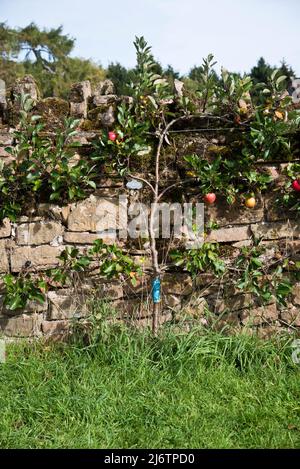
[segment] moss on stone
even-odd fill
[[[60,98],[54,97],[49,97],[40,101],[37,105],[37,110],[45,114],[52,114],[58,117],[67,116],[69,112],[69,105],[68,101],[65,100]]]
[[[95,128],[95,124],[89,119],[84,119],[80,125],[80,129],[84,131],[89,131],[94,129]]]
[[[36,113],[42,116],[42,119],[46,126],[47,130],[54,130],[58,127],[62,127],[65,119],[69,114],[69,105],[68,101],[55,97],[50,97],[39,101],[36,107]]]

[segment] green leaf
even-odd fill
[[[44,304],[45,300],[45,295],[44,297],[43,293],[39,292],[35,292],[34,297],[34,299],[38,301],[40,304]]]
[[[272,73],[271,76],[271,80],[275,80],[275,78],[277,74],[279,71],[279,69],[275,69]]]
[[[96,187],[97,187],[95,182],[91,180],[89,180],[88,182],[87,180],[87,185],[88,185],[94,189],[96,189]]]
[[[34,122],[39,120],[40,118],[41,120],[41,116],[39,115],[34,115],[31,117],[31,121]]]
[[[155,109],[158,109],[158,106],[154,98],[152,97],[154,96],[149,95],[148,98]]]
[[[69,187],[68,192],[68,194],[71,201],[75,196],[75,192],[76,193],[74,188],[73,187]]]
[[[6,147],[4,148],[5,152],[6,152],[12,155],[14,154],[14,149],[11,147]]]
[[[21,307],[22,305],[22,300],[20,296],[19,295],[15,295],[13,299],[8,302],[7,306],[8,306],[10,310],[15,310]]]
[[[286,80],[287,77],[284,75],[280,76],[278,79],[277,77],[276,84],[278,87],[279,85],[279,84],[285,80]]]

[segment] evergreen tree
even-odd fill
[[[89,79],[95,84],[105,78],[105,72],[101,67],[86,59],[72,58],[69,56],[75,44],[75,40],[67,35],[63,34],[62,26],[50,29],[40,29],[33,23],[23,28],[14,29],[9,27],[4,23],[0,23],[0,78],[4,80],[9,87],[17,77],[22,76],[26,73],[33,75],[39,86],[43,96],[56,96],[67,97],[71,84],[77,81]]]

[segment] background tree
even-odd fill
[[[130,69],[125,67],[118,62],[114,63],[110,63],[107,69],[106,76],[114,83],[116,94],[121,95],[132,95],[132,90],[128,84],[133,80],[135,75],[137,72],[137,67]],[[150,54],[150,58],[152,62],[153,66],[153,73],[174,79],[179,77],[179,73],[175,71],[171,65],[168,65],[164,71],[160,63]]]
[[[33,65],[30,61],[24,61],[24,67],[25,73],[33,75],[37,82],[39,87],[42,91],[43,96],[56,96],[64,98],[67,98],[72,84],[84,80],[90,80],[93,87],[94,87],[101,81],[105,79],[106,75],[105,70],[98,65],[89,60],[76,57],[66,57],[63,63],[57,63],[55,73],[50,73],[40,64]]]
[[[187,78],[184,78],[185,87],[193,93],[203,90],[204,86],[207,90],[208,88],[212,89],[216,85],[217,85],[220,80],[216,72],[212,67],[215,63],[211,64],[213,58],[214,57],[210,54],[207,58],[208,62],[203,61],[203,64],[199,66],[193,66],[190,70],[188,74]]]
[[[107,69],[107,78],[111,80],[114,84],[116,92],[116,94],[121,95],[125,95],[129,93],[129,89],[128,84],[132,77],[132,72],[123,66],[118,62],[114,63],[110,63]]]
[[[280,75],[285,75],[287,78],[286,83],[290,82],[295,75],[295,73],[291,66],[287,64],[284,58],[279,67],[269,65],[262,56],[258,61],[256,66],[251,69],[250,75],[254,84],[263,83],[267,83],[270,79],[272,73],[275,69],[279,69]]]
[[[283,75],[287,78],[281,82],[281,90],[288,89],[291,85],[292,80],[295,75],[295,71],[286,63],[285,59],[282,60],[280,67],[272,66],[267,63],[262,56],[258,61],[256,66],[251,69],[250,76],[254,85],[265,84],[269,84],[271,80],[271,75],[277,68],[279,76]],[[250,92],[255,102],[261,102],[262,97],[257,86]]]
[[[25,59],[32,60],[32,65],[41,65],[43,69],[51,73],[55,73],[57,65],[63,63],[74,47],[75,40],[67,35],[62,34],[62,26],[48,30],[45,29],[41,30],[33,23],[22,29],[18,29],[16,35],[20,50],[26,52]]]
[[[259,83],[267,83],[271,75],[275,68],[271,66],[267,63],[263,57],[260,57],[260,58],[255,66],[251,69],[250,74],[253,84],[255,85]]]
[[[18,40],[17,42],[16,32],[10,28],[4,23],[0,23],[0,78],[4,80],[6,84],[10,84],[15,81],[18,76],[22,76],[25,72],[23,64],[21,62],[17,62],[17,58],[20,51]]]
[[[293,70],[291,66],[286,63],[285,59],[284,58],[281,62],[281,65],[279,69],[280,73],[280,75],[285,75],[286,77],[286,81],[283,83],[286,88],[290,87],[293,79],[296,75],[295,71]]]
[[[122,95],[131,94],[132,90],[128,86],[137,69],[126,68],[118,62],[109,64],[107,71],[97,64],[88,59],[79,58],[70,56],[75,44],[75,39],[64,33],[62,27],[47,29],[41,29],[34,22],[23,28],[11,28],[5,23],[0,23],[0,78],[4,80],[8,87],[19,77],[30,74],[37,80],[42,96],[58,96],[66,98],[71,84],[77,81],[89,79],[93,86],[106,77],[112,80],[116,89],[116,93]],[[197,92],[207,85],[206,81],[209,80],[209,87],[213,89],[213,83],[217,84],[220,79],[214,69],[210,69],[208,78],[207,73],[207,64],[192,67],[187,77],[183,77],[169,64],[165,68],[150,54],[154,73],[168,79],[170,83],[176,78],[182,79],[185,83],[185,87],[193,93]],[[262,56],[251,70],[250,75],[254,84],[263,83],[268,83],[275,67],[268,64]],[[287,78],[282,84],[283,89],[289,86],[292,78],[295,74],[293,69],[283,60],[278,68]],[[259,94],[254,88],[252,94],[255,100]]]
[[[199,66],[195,66],[191,68],[188,74],[188,78],[196,82],[201,82],[203,78],[204,68],[203,64]],[[215,70],[211,70],[211,73],[217,83],[219,80],[219,78]]]
[[[99,81],[104,79],[105,73],[101,67],[87,59],[71,58],[70,54],[75,44],[75,40],[64,34],[62,26],[50,29],[41,29],[33,23],[23,28],[14,29],[9,27],[4,23],[0,23],[0,77],[6,81],[7,86],[10,86],[16,78],[27,73],[31,74],[36,80],[43,96],[57,96],[66,97],[71,84],[80,80],[90,79],[95,84]]]
[[[167,78],[171,78],[172,80],[176,79],[180,79],[180,73],[174,69],[172,65],[168,64],[166,68],[164,69],[162,74]]]

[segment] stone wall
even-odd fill
[[[96,189],[85,200],[63,206],[49,203],[34,207],[14,224],[6,218],[0,226],[0,274],[29,271],[34,274],[59,264],[58,256],[66,246],[76,246],[84,253],[98,237],[99,225],[102,216],[105,227],[116,207],[119,195],[127,195],[131,201],[137,198],[136,192],[126,189],[126,180],[104,170]],[[139,326],[149,325],[151,318],[151,305],[149,300],[151,267],[149,245],[141,240],[122,240],[117,243],[141,265],[143,274],[135,287],[126,281],[107,281],[100,276],[95,268],[88,276],[76,275],[66,288],[54,288],[47,293],[47,301],[42,305],[31,301],[23,311],[10,311],[4,306],[0,296],[0,329],[3,335],[10,337],[30,337],[65,333],[75,318],[84,318],[90,313],[90,298],[105,299],[111,302],[117,320],[128,320]],[[267,305],[259,305],[254,298],[216,280],[212,274],[203,272],[194,280],[187,274],[170,269],[162,276],[162,301],[160,321],[185,319],[185,327],[195,324],[220,328],[227,326],[236,332],[247,327],[248,332],[266,336],[282,330],[291,330],[300,327],[300,282],[295,284],[286,307],[279,308],[274,299]],[[220,227],[212,231],[205,240],[218,242],[229,260],[237,256],[243,246],[251,244],[253,236],[262,238],[267,248],[266,255],[273,260],[280,251],[290,250],[290,259],[297,261],[300,254],[300,227],[290,214],[276,208],[276,191],[257,197],[258,202],[254,210],[247,209],[239,201],[230,206],[220,197],[215,205],[206,209],[206,221],[215,220]],[[111,82],[106,81],[96,90],[92,91],[88,81],[73,86],[69,102],[55,98],[39,99],[34,82],[28,77],[17,83],[11,96],[24,91],[30,93],[36,103],[36,109],[46,122],[48,135],[61,126],[64,118],[70,115],[82,119],[77,138],[82,145],[78,150],[79,158],[91,152],[91,143],[99,130],[112,128],[115,120],[114,112],[117,104],[131,98],[115,96]],[[0,159],[8,165],[12,157],[5,151],[5,147],[13,145],[13,131],[18,119],[18,103],[11,98],[2,113],[0,131]],[[209,145],[223,145],[224,137],[193,133],[189,138],[179,133],[176,154],[180,169],[180,156],[189,149],[202,154]],[[284,183],[283,171],[285,162],[264,166],[272,175],[276,188]],[[202,200],[194,187],[184,189],[183,196],[185,201]],[[145,187],[138,195],[138,201],[146,200],[149,196]],[[168,177],[179,178],[179,173],[168,171]],[[145,178],[151,178],[151,173],[146,170],[142,173]]]

